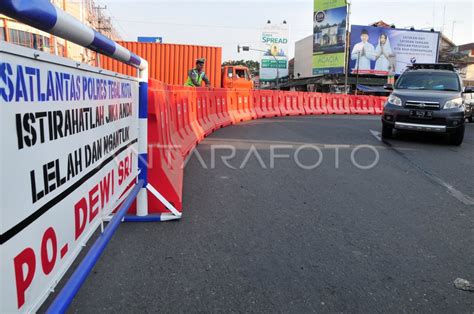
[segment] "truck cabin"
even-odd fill
[[[230,88],[249,89],[253,88],[253,83],[250,76],[248,68],[243,66],[224,66],[222,70],[222,87],[226,88]]]

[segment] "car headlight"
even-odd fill
[[[462,108],[463,106],[463,102],[462,98],[455,98],[457,99],[453,99],[446,102],[443,108],[444,109],[451,109]]]
[[[388,97],[388,103],[392,104],[396,106],[402,106],[402,100],[398,97],[392,94]]]

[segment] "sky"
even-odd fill
[[[259,59],[259,52],[245,52],[237,53],[237,45],[248,45],[254,48],[260,48],[259,41],[263,25],[269,20],[273,23],[282,23],[285,19],[290,26],[290,59],[294,54],[294,43],[312,34],[313,0],[209,0],[201,1],[179,0],[138,0],[132,2],[128,0],[98,0],[99,4],[107,5],[107,10],[119,32],[124,40],[136,41],[138,36],[162,36],[164,43],[204,45],[223,47],[223,60],[247,59],[254,60]],[[438,31],[444,30],[445,34],[457,44],[464,44],[474,42],[474,0],[352,0],[351,9],[350,24],[365,25],[382,20],[389,24],[395,24],[397,28],[429,29],[433,27]]]

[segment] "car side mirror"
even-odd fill
[[[469,87],[465,87],[463,93],[474,93],[474,87],[468,86]]]
[[[385,90],[389,90],[392,91],[393,89],[393,85],[391,84],[385,84],[384,87]]]

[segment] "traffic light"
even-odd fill
[[[250,47],[248,46],[242,46],[238,45],[237,48],[238,53],[240,53],[241,49],[243,50],[241,51],[250,51]]]

